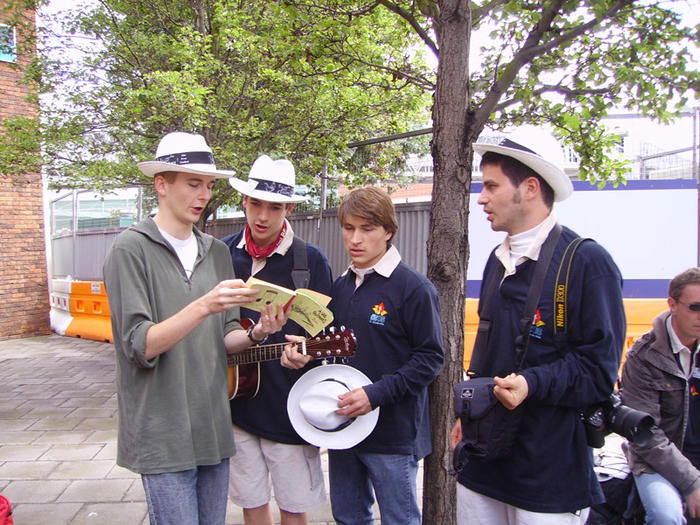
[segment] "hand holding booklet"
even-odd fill
[[[301,289],[293,290],[251,277],[246,282],[246,286],[256,289],[258,293],[252,303],[245,305],[245,307],[253,310],[260,311],[268,304],[282,304],[285,310],[289,310],[289,317],[305,329],[313,337],[333,321],[333,313],[326,307],[331,298],[318,292],[307,289]]]

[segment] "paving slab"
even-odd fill
[[[11,481],[3,490],[3,495],[8,498],[13,505],[24,503],[46,503],[55,502],[71,483],[65,480],[43,480],[25,480]]]
[[[93,459],[101,450],[103,445],[94,444],[82,445],[53,445],[46,453],[42,455],[41,459],[46,460],[73,461]]]
[[[147,517],[147,507],[145,502],[133,502],[129,503],[97,503],[85,505],[71,522],[71,525],[96,525],[115,524],[119,523],[124,524],[133,524],[140,525]]]
[[[8,431],[0,430],[0,443],[8,445],[13,444],[17,445],[40,444],[36,441],[45,433],[42,431]],[[1,421],[0,425],[2,425]]]
[[[0,446],[0,461],[23,461],[36,460],[50,449],[49,445],[11,445],[6,445]]]
[[[18,525],[47,525],[48,522],[52,525],[68,525],[73,523],[73,519],[84,505],[77,503],[47,503],[41,504],[27,503],[13,507],[13,521]]]
[[[63,493],[60,496],[57,501],[62,502],[120,502],[131,485],[132,480],[115,479],[113,480],[99,479],[101,480],[73,480]]]
[[[114,462],[110,460],[96,461],[98,460],[89,460],[85,461],[62,461],[51,473],[47,478],[54,479],[105,479],[112,470],[114,466]]]
[[[15,408],[19,405],[16,403],[4,403],[0,410],[0,426],[4,423],[2,420],[9,419],[17,419],[23,417],[30,412],[31,408]],[[12,408],[9,407],[12,406]]]
[[[75,428],[84,421],[82,418],[54,417],[40,417],[30,428],[33,430],[71,430]]]
[[[24,430],[30,427],[40,420],[37,419],[2,419],[2,426],[3,430],[7,431],[11,431]]]
[[[49,444],[53,445],[60,444],[78,444],[86,442],[92,434],[90,431],[76,431],[44,431],[40,432],[40,436],[36,438],[33,444]]]
[[[0,479],[13,480],[33,480],[48,479],[50,474],[59,464],[59,462],[53,461],[8,461],[0,464]]]

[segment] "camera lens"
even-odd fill
[[[654,424],[653,418],[647,413],[633,409],[623,405],[619,405],[613,409],[610,419],[610,427],[612,431],[626,438],[636,445],[643,446],[648,443],[652,436],[651,429]]]

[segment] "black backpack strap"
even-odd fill
[[[558,269],[554,290],[554,345],[561,354],[566,346],[567,338],[568,316],[568,283],[574,254],[581,243],[592,239],[577,237],[570,242],[566,248]]]
[[[469,376],[478,376],[480,375],[487,356],[486,349],[492,322],[492,299],[496,294],[504,273],[503,265],[499,264],[497,269],[492,275],[488,283],[487,293],[483,296],[483,300],[480,304],[481,310],[479,313],[479,321],[476,338],[473,348],[469,369],[466,374]]]
[[[293,268],[291,276],[294,284],[295,289],[304,288],[308,287],[310,279],[310,272],[308,268],[307,249],[307,243],[295,235],[293,239],[292,247],[293,253]]]

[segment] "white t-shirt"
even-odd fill
[[[185,271],[186,276],[189,279],[193,271],[195,262],[198,254],[198,245],[193,232],[188,238],[183,240],[172,236],[160,228],[159,229],[161,234],[171,245],[174,249]]]

